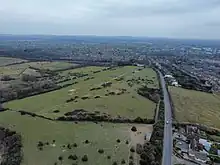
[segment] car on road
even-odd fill
[[[167,119],[166,124],[169,124],[169,121]]]

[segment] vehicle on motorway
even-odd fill
[[[166,124],[169,124],[169,121],[167,119]]]

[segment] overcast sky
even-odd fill
[[[46,34],[69,35],[93,35],[116,36],[138,36],[159,37],[190,38],[213,39],[220,39],[220,0],[0,0],[0,34]]]

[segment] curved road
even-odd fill
[[[170,101],[164,78],[161,72],[159,71],[160,78],[162,90],[163,90],[164,98],[164,103],[165,109],[164,116],[165,114],[164,133],[163,148],[163,152],[162,165],[172,165],[172,152],[173,148],[172,137],[172,113]],[[169,121],[167,125],[166,121]]]

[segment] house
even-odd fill
[[[199,139],[199,143],[203,145],[206,151],[209,151],[211,147],[212,143],[209,142],[205,139]]]
[[[173,86],[178,87],[179,85],[177,81],[174,81],[170,84]]]
[[[140,67],[144,67],[146,65],[142,64],[136,64],[136,66]]]
[[[169,78],[173,79],[174,77],[171,75],[165,75],[164,78]]]

